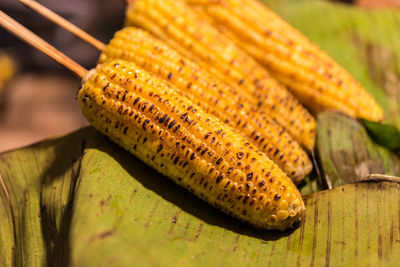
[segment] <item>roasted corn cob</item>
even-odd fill
[[[315,112],[326,109],[337,109],[351,116],[376,121],[383,119],[383,113],[381,108],[374,99],[349,73],[326,54],[313,44],[304,36],[261,3],[255,0],[185,0],[194,6],[202,8],[203,13],[207,14],[221,31],[234,40],[237,44],[260,62],[264,66],[281,82],[286,85],[301,102]]]
[[[291,94],[288,90],[273,79],[265,69],[227,38],[223,36],[203,18],[181,1],[169,0],[135,0],[130,5],[127,12],[127,24],[139,26],[151,32],[170,46],[206,69],[210,70],[212,74],[228,84],[252,95],[254,105],[260,104],[265,111],[291,134],[302,145],[308,149],[312,149],[315,141],[315,120],[308,112]]]
[[[188,99],[177,94],[172,87],[159,81],[132,63],[120,60],[105,62],[88,74],[78,94],[78,99],[84,114],[92,125],[118,144],[161,173],[216,207],[234,216],[259,228],[285,230],[300,218],[305,208],[299,191],[290,179],[284,174],[282,170],[244,138],[231,128],[205,112]]]
[[[307,155],[296,141],[281,127],[272,120],[255,109],[251,107],[248,95],[222,83],[210,75],[188,59],[184,57],[150,34],[140,29],[132,27],[127,27],[116,33],[100,57],[99,63],[114,59],[122,59],[134,63],[139,67],[162,80],[166,83],[173,84],[179,92],[187,97],[207,112],[212,114],[238,131],[254,143],[260,151],[265,152],[269,158],[285,171],[285,173],[297,183],[301,181],[312,169],[312,165]]]

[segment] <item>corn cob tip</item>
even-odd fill
[[[279,208],[276,213],[268,216],[265,220],[266,226],[265,228],[269,230],[277,230],[284,231],[288,229],[293,228],[294,224],[300,221],[304,214],[306,208],[303,200],[300,196],[296,196],[296,199],[289,204],[291,205],[287,205],[285,201],[283,201],[279,204]],[[286,198],[289,197],[287,193]],[[275,196],[273,200],[276,200]],[[295,193],[292,194],[295,195]]]
[[[382,108],[376,103],[374,99],[371,100],[375,103],[375,105],[371,105],[369,110],[368,112],[364,112],[364,109],[361,109],[358,114],[358,117],[373,121],[378,122],[383,120],[384,118],[384,114]]]

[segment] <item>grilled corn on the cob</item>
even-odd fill
[[[224,84],[212,77],[191,61],[184,57],[150,34],[140,29],[132,27],[127,27],[116,33],[100,57],[99,63],[112,59],[121,59],[135,63],[139,67],[158,77],[167,83],[172,84],[178,89],[181,94],[186,96],[202,108],[237,130],[254,143],[260,151],[264,152],[297,183],[312,170],[312,165],[306,153],[294,139],[281,127],[273,121],[253,108],[249,103],[250,96]]]
[[[315,112],[325,109],[336,109],[354,117],[359,117],[379,122],[384,116],[381,108],[374,99],[349,73],[326,54],[313,44],[304,36],[261,3],[255,0],[184,0],[194,6],[200,7],[203,13],[207,14],[217,27],[262,64],[281,82],[286,85],[301,102]]]
[[[263,109],[307,149],[312,149],[315,141],[315,120],[308,112],[293,96],[286,88],[274,80],[264,68],[227,38],[223,36],[205,19],[201,17],[188,6],[181,1],[171,0],[135,0],[130,5],[127,12],[127,24],[141,27],[151,32],[170,46],[208,70],[214,75],[226,83],[252,95],[255,104],[261,104]]]
[[[221,210],[257,227],[265,229],[286,229],[299,219],[305,208],[299,191],[290,179],[284,174],[282,170],[244,138],[231,128],[205,112],[188,99],[177,94],[173,88],[152,77],[132,63],[117,60],[104,63],[88,74],[79,92],[78,97],[83,113],[93,126],[108,136],[118,144],[161,173]]]

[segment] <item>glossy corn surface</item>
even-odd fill
[[[250,143],[230,127],[205,112],[188,99],[177,94],[172,88],[149,75],[132,63],[119,60],[103,63],[88,74],[78,96],[83,113],[92,125],[118,144],[161,173],[209,203],[229,214],[262,229],[275,229],[284,230],[300,219],[305,208],[299,191],[283,171]]]
[[[145,31],[134,27],[127,27],[116,33],[100,57],[99,63],[112,59],[121,59],[131,62],[167,83],[173,85],[181,94],[186,96],[206,111],[237,130],[251,141],[263,152],[279,166],[283,169],[285,173],[297,183],[301,181],[312,169],[312,164],[304,150],[280,125],[257,110],[252,104],[247,94],[223,83],[205,71],[193,62],[175,51],[163,42]]]
[[[383,119],[383,113],[381,108],[370,94],[341,66],[299,32],[265,6],[255,0],[184,0],[205,14],[207,14],[221,32],[230,37],[238,45],[259,61],[265,67],[281,82],[287,86],[302,103],[315,112],[327,109],[334,109],[339,110],[351,116],[376,121]]]
[[[224,36],[208,22],[207,17],[201,16],[182,1],[168,0],[135,0],[130,5],[127,12],[127,25],[134,25],[146,29],[165,42],[171,47],[208,70],[214,76],[228,84],[251,95],[255,104],[259,104],[261,109],[266,112],[283,127],[302,145],[308,149],[312,149],[315,141],[315,120],[309,113],[285,87],[277,82],[269,73],[250,56],[229,39]]]

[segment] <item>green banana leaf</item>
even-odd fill
[[[317,147],[320,165],[322,167],[324,179],[327,183],[327,187],[330,188],[358,181],[371,174],[383,174],[395,176],[400,176],[400,158],[395,154],[387,149],[378,145],[371,140],[362,124],[355,120],[339,113],[335,112],[324,112],[318,115],[317,126]]]
[[[2,154],[0,158],[0,172],[2,176],[0,219],[0,258],[4,266],[42,266],[48,263],[55,266],[129,266],[133,264],[140,266],[250,266],[254,265],[279,266],[341,265],[356,262],[361,266],[399,263],[400,257],[400,202],[399,185],[395,182],[376,181],[350,184],[327,191],[318,192],[305,197],[307,211],[301,223],[294,229],[286,232],[260,231],[229,217],[193,196],[116,146],[92,128],[88,127],[65,137],[48,141],[26,148]]]
[[[257,230],[226,215],[193,196],[121,149],[91,127],[87,127],[70,135],[50,140],[25,148],[0,154],[0,266],[207,266],[351,266],[396,266],[400,260],[400,197],[398,179],[375,175],[366,181],[348,184],[328,190],[317,192],[316,180],[309,179],[302,189],[307,209],[304,219],[293,229],[285,232]],[[268,1],[269,5],[327,51],[355,76],[376,98],[385,110],[385,122],[399,128],[400,124],[398,79],[400,71],[400,14],[393,11],[368,11],[322,1],[296,0]],[[348,133],[360,125],[354,120],[338,115],[321,114],[318,119],[319,129],[334,122]],[[375,145],[362,132],[357,134],[367,142],[367,147],[373,150],[373,158],[383,163],[385,173],[396,174],[396,167],[387,161],[390,152]],[[356,168],[357,161],[337,162],[331,153],[320,154],[321,159],[335,163],[335,169]],[[334,130],[332,148],[344,146],[341,132]],[[346,139],[346,151],[359,149],[358,144]],[[336,177],[348,182],[346,174],[340,173]],[[325,174],[326,164],[321,163]]]

